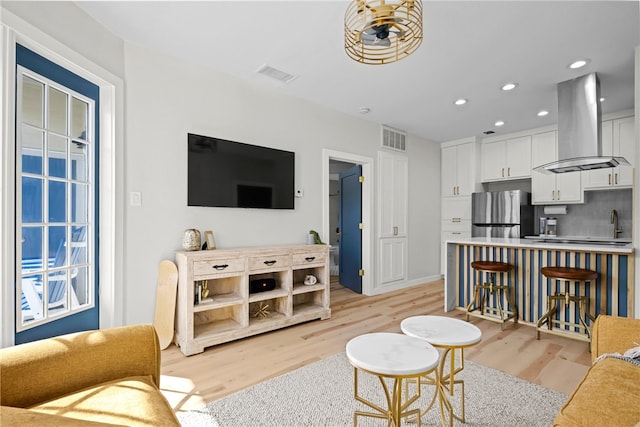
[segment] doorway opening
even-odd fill
[[[361,292],[366,295],[371,295],[373,280],[373,271],[371,267],[372,215],[371,209],[372,203],[372,173],[373,159],[348,153],[327,150],[323,150],[323,237],[331,245],[330,254],[330,271],[332,284],[339,284],[340,268],[340,259],[345,259],[340,252],[341,239],[343,230],[340,229],[341,211],[342,207],[340,189],[340,174],[355,166],[360,166],[363,179],[362,185],[361,222],[362,224],[360,265],[342,265],[343,269],[347,267],[355,268],[363,273],[361,277]]]

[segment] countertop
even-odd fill
[[[554,237],[546,236],[542,237],[538,236],[529,236],[526,238],[507,238],[485,237],[452,238],[447,240],[447,243],[456,243],[478,245],[530,248],[549,249],[558,249],[570,251],[601,252],[609,253],[632,254],[634,251],[633,244],[622,239],[612,239],[592,237],[560,236]]]

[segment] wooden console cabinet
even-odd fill
[[[221,249],[189,252],[181,251],[176,253],[179,276],[176,317],[175,343],[186,356],[202,352],[207,347],[315,319],[325,319],[330,318],[329,245],[298,245],[294,246],[254,247],[231,249]],[[275,289],[256,293],[249,293],[251,280],[275,279]],[[209,289],[208,299],[197,300],[198,288]],[[306,275],[314,275],[318,283],[311,285],[304,285]]]

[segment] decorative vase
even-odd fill
[[[185,229],[182,244],[182,248],[186,251],[195,251],[201,249],[201,235],[198,229]]]

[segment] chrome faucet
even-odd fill
[[[622,233],[622,229],[619,226],[618,218],[618,214],[616,210],[614,208],[611,212],[611,222],[614,226],[613,233],[613,237],[615,240],[618,236],[618,234]]]

